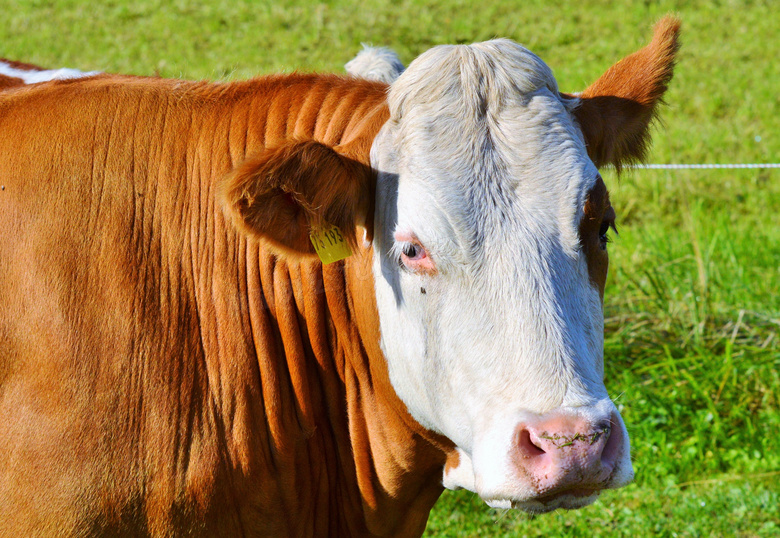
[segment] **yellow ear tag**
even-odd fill
[[[323,264],[329,264],[349,257],[352,253],[340,229],[336,226],[324,225],[321,229],[311,230],[310,239],[317,253]]]

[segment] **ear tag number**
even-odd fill
[[[335,226],[326,225],[321,228],[311,232],[310,239],[317,253],[323,264],[329,264],[349,257],[352,253],[340,229]]]

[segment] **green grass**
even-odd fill
[[[582,535],[627,536],[780,536],[780,243],[780,170],[628,171],[620,178],[605,174],[618,215],[620,236],[610,245],[612,264],[606,297],[606,384],[621,409],[631,434],[637,479],[630,487],[604,494],[600,503],[582,510],[535,517],[487,509],[471,492],[446,492],[432,514],[428,536]],[[650,24],[669,11],[683,18],[683,48],[650,159],[654,162],[777,162],[780,158],[780,71],[777,66],[778,12],[774,2],[713,0],[623,2],[487,2],[477,7],[465,0],[411,1],[372,0],[265,2],[110,1],[99,3],[0,0],[0,56],[52,66],[192,78],[243,78],[270,71],[313,70],[339,71],[364,42],[392,46],[406,62],[436,43],[470,42],[504,35],[526,44],[552,66],[564,91],[579,91],[619,58],[647,42]]]
[[[757,478],[750,481],[693,484],[680,488],[672,486],[652,489],[634,484],[618,492],[605,493],[597,504],[577,511],[559,511],[536,517],[513,511],[494,511],[489,519],[473,517],[483,511],[484,504],[474,493],[445,494],[437,506],[437,516],[429,522],[427,535],[440,537],[557,536],[579,537],[583,536],[626,537],[651,536],[682,537],[717,536],[777,536],[780,532],[780,493],[776,488],[766,487],[769,482],[778,478],[769,476],[761,480]]]

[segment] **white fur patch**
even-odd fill
[[[95,71],[85,72],[74,69],[63,68],[52,70],[25,70],[14,68],[4,62],[0,61],[0,75],[22,79],[25,84],[32,84],[54,80],[59,80],[81,78],[97,75],[100,71]]]
[[[355,58],[345,64],[345,70],[351,75],[368,79],[387,83],[391,83],[395,81],[405,69],[403,64],[400,59],[394,51],[390,49],[381,47],[373,47],[363,44],[363,50],[358,53]]]
[[[576,100],[562,98],[550,68],[528,50],[506,39],[466,46],[437,46],[416,59],[389,89],[390,118],[373,143],[371,163],[378,170],[374,246],[374,269],[381,338],[392,384],[412,415],[422,424],[455,442],[464,463],[444,476],[444,486],[469,488],[496,505],[520,505],[537,494],[533,484],[512,464],[517,424],[532,417],[563,409],[602,419],[615,411],[603,383],[603,314],[599,292],[590,280],[585,255],[580,248],[579,227],[586,198],[598,175],[571,112]],[[416,235],[438,267],[435,276],[407,272],[398,264],[395,233]],[[612,483],[616,487],[632,476],[627,442]]]

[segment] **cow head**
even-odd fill
[[[616,64],[580,95],[561,94],[551,71],[537,56],[508,39],[465,46],[440,46],[423,54],[389,87],[389,118],[374,139],[370,152],[370,176],[337,148],[297,144],[274,159],[248,164],[231,185],[262,176],[273,196],[272,215],[255,214],[253,196],[236,196],[228,201],[248,228],[294,250],[305,250],[306,222],[325,220],[352,229],[373,219],[373,274],[382,345],[392,386],[419,424],[450,439],[458,449],[444,473],[445,487],[474,490],[491,505],[520,508],[536,512],[583,506],[593,501],[601,489],[623,486],[633,478],[627,431],[603,384],[603,294],[608,263],[607,234],[616,217],[597,167],[610,164],[616,167],[644,156],[650,123],[671,76],[680,22],[668,17],[658,24],[652,44]],[[304,206],[304,220],[266,226],[291,203],[299,220]],[[284,178],[290,188],[273,187],[274,178]],[[322,162],[339,173],[323,177]],[[280,229],[292,235],[278,238]]]

